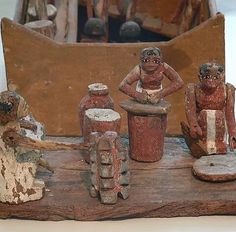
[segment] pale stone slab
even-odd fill
[[[193,173],[200,179],[207,181],[216,182],[220,182],[234,180],[236,179],[236,156],[231,154],[229,155],[221,155],[203,156],[194,163],[193,168]]]

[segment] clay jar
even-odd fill
[[[85,111],[92,108],[112,109],[114,109],[114,103],[112,99],[109,95],[109,91],[107,86],[101,83],[95,83],[88,86],[88,90],[89,94],[82,98],[79,105],[79,111],[80,125],[82,136],[84,136],[84,131],[83,126]]]

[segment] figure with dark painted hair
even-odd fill
[[[103,27],[102,31],[104,30],[103,34],[99,40],[96,41],[96,37],[94,42],[107,42],[108,40],[108,13],[109,1],[107,0],[86,0],[86,3],[88,20],[86,24],[88,24],[91,26],[95,27],[94,23],[95,24],[98,24]],[[85,40],[80,42],[93,42],[94,38],[93,39],[94,36],[89,35],[89,39],[91,36],[91,41],[89,41],[90,39]],[[97,19],[96,23],[95,20],[95,19]]]
[[[130,43],[139,42],[141,32],[141,28],[140,28],[139,24],[133,21],[128,21],[124,23],[123,23],[120,29],[120,37],[122,42],[125,43]]]
[[[99,18],[89,18],[86,23],[84,29],[84,31],[85,37],[81,39],[81,42],[94,43],[104,42],[104,38],[106,34],[105,27],[105,23]]]
[[[181,124],[183,133],[192,155],[198,158],[203,155],[224,154],[227,152],[227,136],[230,149],[233,150],[235,146],[236,136],[236,126],[234,112],[234,108],[235,90],[234,86],[229,83],[225,84],[225,78],[224,69],[222,65],[214,63],[207,63],[200,66],[199,71],[199,83],[195,84],[191,83],[186,87],[185,102],[185,108],[188,125],[183,122]]]
[[[137,101],[143,103],[157,104],[161,99],[175,92],[183,87],[184,83],[182,79],[174,69],[162,60],[162,55],[160,49],[155,47],[151,47],[142,49],[140,59],[140,64],[136,65],[120,84],[119,86],[119,90],[133,98]],[[162,87],[162,82],[164,78],[168,78],[171,82],[167,87]],[[132,84],[137,82],[136,88],[132,87]]]

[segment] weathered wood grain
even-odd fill
[[[46,152],[45,157],[55,170],[55,174],[45,171],[39,171],[37,176],[45,180],[48,191],[42,200],[20,205],[14,205],[0,204],[0,217],[5,218],[14,217],[27,219],[48,220],[64,220],[68,219],[83,220],[97,220],[116,219],[146,217],[165,217],[188,216],[236,214],[236,182],[218,183],[208,183],[194,178],[191,171],[192,165],[195,159],[190,156],[186,146],[182,138],[166,138],[165,143],[165,153],[163,159],[158,163],[139,163],[134,161],[130,161],[131,181],[130,197],[126,200],[119,199],[117,205],[103,205],[96,199],[89,197],[89,165],[84,162],[77,151]],[[74,142],[80,139],[58,138],[56,139],[67,142]],[[127,144],[127,138],[123,141]]]

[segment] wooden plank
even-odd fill
[[[47,190],[45,197],[41,200],[18,205],[0,204],[0,217],[3,218],[18,217],[16,218],[43,220],[64,220],[68,219],[83,220],[96,220],[117,219],[147,217],[165,217],[188,216],[213,215],[236,215],[236,181],[224,183],[210,183],[199,180],[193,177],[191,169],[194,159],[189,155],[188,150],[182,138],[166,138],[165,145],[165,154],[162,160],[157,163],[140,163],[133,161],[130,162],[131,175],[131,184],[130,197],[126,200],[119,199],[117,205],[102,205],[97,199],[89,197],[89,166],[82,159],[81,155],[76,151],[69,151],[47,152],[43,158],[46,158],[55,170],[54,175],[41,169],[38,173],[38,176],[46,181]],[[74,142],[79,140],[79,138],[55,138],[58,140],[68,142]],[[123,140],[127,145],[127,138]]]

